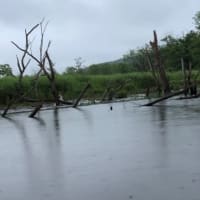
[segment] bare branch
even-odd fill
[[[42,61],[46,55],[45,55],[48,50],[50,46],[51,42],[49,41],[47,46],[45,52],[43,51],[44,45],[44,35],[47,28],[49,22],[47,22],[43,27],[44,20],[46,19],[42,19],[42,21],[40,23],[40,32],[41,36],[40,43],[40,62],[42,62]]]
[[[30,64],[31,60],[32,59],[29,59],[25,65],[25,68],[28,68],[26,67]]]
[[[20,73],[22,73],[21,65],[20,64],[18,56],[16,56],[18,69],[19,69]]]
[[[53,63],[47,51],[46,53],[46,57],[48,61],[50,69],[51,75],[51,79],[54,80],[55,78],[55,72],[53,67]]]
[[[38,63],[38,65],[40,65],[40,61],[31,53],[28,51],[26,52],[26,50],[22,48],[14,42],[12,40],[11,42],[12,44],[21,51],[24,52],[25,52]]]
[[[30,35],[39,25],[40,24],[36,24],[27,34],[28,35]]]

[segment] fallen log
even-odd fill
[[[143,105],[144,106],[152,106],[157,103],[168,99],[178,95],[183,94],[185,93],[186,89],[180,91],[178,91],[165,96],[160,98],[148,103]]]
[[[91,85],[90,84],[89,82],[86,86],[81,92],[79,96],[75,102],[73,106],[73,108],[76,108],[78,104],[82,98],[83,96]]]
[[[24,96],[24,95],[21,97],[19,97],[15,99],[14,98],[12,99],[11,100],[8,104],[7,107],[6,107],[1,115],[3,116],[1,117],[5,117],[8,112],[8,111],[14,103],[16,103],[20,101]]]
[[[179,100],[192,99],[199,98],[200,96],[200,94],[198,94],[196,95],[190,96],[180,97],[176,99]]]

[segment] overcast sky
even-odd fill
[[[50,21],[46,34],[46,38],[52,40],[51,54],[58,70],[61,72],[68,66],[74,65],[74,58],[82,57],[86,65],[114,60],[119,58],[131,49],[135,49],[141,47],[152,39],[152,31],[156,29],[160,39],[168,34],[172,34],[177,37],[194,28],[193,17],[196,12],[200,10],[200,0],[119,0],[5,0],[0,0],[0,6],[1,10],[0,15],[0,64],[8,63],[16,69],[16,64],[15,55],[19,52],[11,45],[10,41],[13,40],[23,45],[24,28],[29,28],[39,22],[44,17]],[[34,35],[36,43],[38,37]],[[30,72],[36,71],[31,68]]]

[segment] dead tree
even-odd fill
[[[182,70],[184,78],[184,89],[187,89],[184,95],[185,95],[185,99],[190,91],[190,96],[194,96],[194,98],[200,96],[197,93],[197,79],[199,75],[199,71],[193,78],[192,75],[192,63],[190,62],[189,61],[188,68],[187,70],[185,66],[184,60],[185,59],[181,58],[181,62]]]
[[[149,68],[152,73],[154,80],[156,84],[157,90],[160,97],[161,94],[161,86],[159,77],[158,70],[156,70],[154,64],[152,62],[151,57],[149,53],[148,48],[146,47],[143,53],[144,53],[145,56],[147,60],[147,62],[149,66]]]
[[[37,24],[30,29],[30,31],[25,30],[25,46],[24,48],[12,41],[12,44],[23,53],[21,59],[21,61],[17,55],[17,65],[20,73],[19,76],[19,82],[18,95],[15,97],[10,101],[1,116],[5,116],[10,108],[13,104],[19,101],[25,100],[27,97],[27,95],[30,91],[24,94],[22,81],[24,73],[26,69],[31,61],[32,60],[36,62],[40,68],[39,72],[37,74],[35,79],[34,80],[34,87],[36,86],[37,82],[37,80],[42,72],[45,74],[48,79],[50,83],[53,99],[54,97],[54,101],[58,106],[60,103],[59,98],[59,94],[56,86],[55,79],[55,71],[53,63],[49,55],[49,49],[51,42],[49,41],[47,46],[44,50],[44,36],[47,25],[47,22],[44,26],[43,23],[44,21],[40,22],[42,23]],[[38,28],[40,28],[40,41],[39,52],[39,56],[35,56],[32,52],[31,45],[32,43],[30,39],[31,34]],[[35,111],[34,115],[38,112],[41,107],[42,106],[40,106],[35,109]],[[29,58],[27,62],[27,57]],[[39,101],[42,102],[42,100]]]
[[[48,79],[50,83],[52,95],[57,106],[58,105],[60,104],[59,97],[58,89],[57,89],[55,81],[55,72],[54,65],[51,59],[48,51],[51,44],[51,41],[49,41],[45,49],[44,48],[44,36],[47,26],[48,23],[47,22],[44,26],[44,21],[42,21],[42,22],[36,25],[32,28],[30,33],[34,32],[33,31],[39,27],[40,29],[40,39],[39,56],[34,55],[32,52],[30,44],[30,34],[26,33],[25,40],[27,41],[26,44],[27,44],[26,48],[23,48],[19,46],[19,45],[12,41],[13,45],[18,49],[24,53],[25,53],[33,60],[34,60],[46,76]]]
[[[188,88],[187,75],[187,73],[185,67],[184,60],[185,59],[181,58],[181,66],[184,80],[184,87],[185,91],[184,95],[187,96],[188,94],[188,90],[185,88]]]
[[[35,25],[30,31],[27,31],[25,28],[25,45],[23,53],[21,58],[20,60],[18,56],[16,56],[17,60],[17,65],[19,72],[18,83],[17,94],[13,96],[13,97],[9,102],[4,110],[2,114],[3,117],[5,117],[8,111],[14,103],[21,101],[26,97],[27,93],[25,93],[24,94],[22,81],[25,71],[27,68],[31,60],[32,59],[28,59],[28,61],[26,61],[27,54],[29,47],[31,44],[29,40],[28,39],[31,34],[38,26],[39,25]],[[36,79],[34,80],[37,80],[40,73],[40,72],[36,75]]]
[[[170,93],[170,88],[168,79],[163,65],[161,61],[160,51],[159,50],[157,36],[156,31],[153,31],[154,36],[154,40],[149,42],[151,43],[150,44],[152,48],[154,55],[154,64],[155,70],[157,70],[159,74],[159,80],[162,87],[163,93],[166,95]]]
[[[185,99],[198,98],[200,95],[200,94],[197,94],[196,83],[196,81],[192,82],[192,66],[190,62],[188,70],[188,72],[185,68],[184,64],[184,60],[182,59],[181,58],[182,72],[183,70],[184,80],[184,89],[181,90],[176,92],[170,93],[166,95],[163,97],[157,99],[142,106],[153,106],[155,104],[168,99],[173,97],[176,96],[183,94],[185,95],[185,97],[181,97],[178,99]],[[190,97],[187,97],[187,95],[190,90]],[[197,73],[197,77],[198,75],[200,73]]]

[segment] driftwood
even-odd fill
[[[85,87],[81,92],[79,96],[75,102],[73,106],[75,109],[86,92],[89,88],[90,87],[91,87],[90,83],[87,83],[87,85]]]
[[[145,106],[153,106],[155,104],[168,99],[181,94],[184,94],[186,90],[185,89],[183,90],[169,94],[170,95],[165,95],[165,96],[155,100],[149,103],[142,105]]]
[[[196,94],[198,95],[188,96],[186,96],[177,98],[177,100],[193,99],[198,98],[200,97],[200,94]]]

